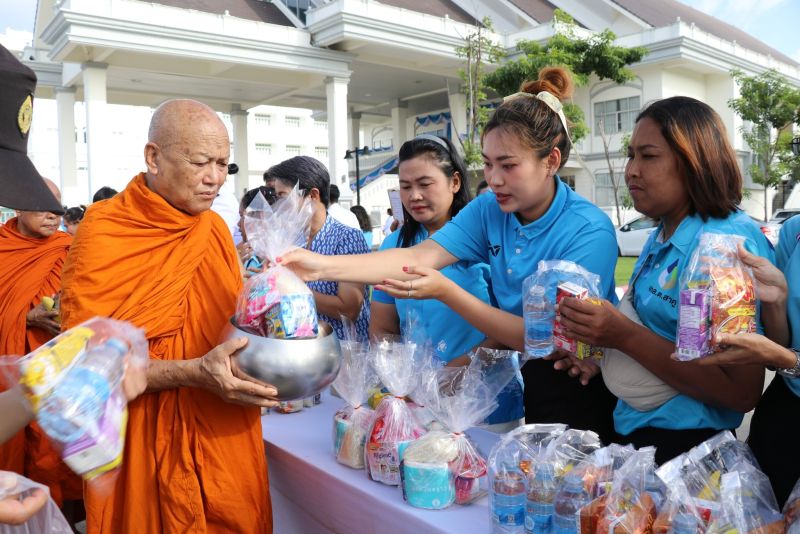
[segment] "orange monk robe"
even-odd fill
[[[62,269],[72,241],[71,235],[59,231],[46,238],[28,237],[19,232],[17,219],[13,218],[0,228],[0,324],[0,355],[23,355],[39,347],[54,336],[42,329],[26,327],[26,316],[29,311],[41,302],[42,296],[52,296],[60,290]],[[34,422],[0,447],[0,470],[8,470],[24,474],[35,481],[48,485],[55,501],[60,504],[65,499],[82,499],[82,481],[60,460],[60,456],[41,429]]]
[[[209,211],[194,217],[178,211],[147,187],[142,173],[118,195],[93,207],[83,220],[63,274],[62,315],[65,326],[71,327],[97,314],[128,321],[145,330],[152,360],[180,360],[200,357],[216,346],[225,323],[233,314],[241,283],[236,252],[229,231],[220,217]],[[203,389],[179,388],[143,394],[129,405],[129,422],[122,468],[112,491],[100,492],[89,483],[86,496],[88,533],[271,533],[271,510],[259,408],[234,405]]]

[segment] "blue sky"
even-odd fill
[[[800,0],[679,0],[688,5],[712,15],[749,33],[776,49],[800,62],[800,38],[798,38],[797,26],[800,19]],[[37,0],[0,0],[0,34],[5,33],[7,28],[32,31]]]

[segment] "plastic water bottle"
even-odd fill
[[[534,358],[541,358],[547,356],[553,352],[553,326],[555,318],[555,309],[553,303],[547,298],[544,287],[540,285],[534,285],[525,297],[524,308],[525,336],[525,345],[526,353]]]
[[[575,473],[571,473],[566,476],[562,487],[557,493],[554,499],[554,509],[553,534],[575,534],[579,532],[578,516],[580,509],[591,501],[591,497],[584,487],[583,479]]]
[[[525,520],[526,497],[525,476],[515,463],[504,463],[494,476],[491,495],[492,516],[496,532],[522,532]]]
[[[676,514],[673,518],[669,532],[669,534],[697,534],[698,530],[698,519],[692,514],[685,512],[681,512]]]
[[[109,339],[87,351],[75,365],[55,387],[50,395],[43,401],[37,416],[38,422],[50,438],[65,443],[74,442],[92,428],[96,428],[98,422],[104,413],[106,404],[114,388],[121,381],[124,369],[124,356],[130,351],[126,341],[116,338]]]
[[[535,466],[533,479],[531,481],[528,493],[525,521],[525,527],[526,533],[543,534],[550,534],[552,527],[552,520],[554,512],[554,501],[556,490],[553,465],[549,463],[540,463]]]
[[[652,471],[647,473],[645,480],[645,491],[650,494],[654,502],[657,514],[659,512],[666,498],[666,487],[659,477]]]

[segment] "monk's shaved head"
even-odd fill
[[[43,178],[44,181],[50,190],[59,202],[61,201],[61,195],[60,190],[55,182],[47,178]]]
[[[177,209],[187,214],[196,215],[208,210],[227,176],[230,145],[227,128],[212,108],[201,102],[185,99],[167,101],[156,109],[151,120],[145,152],[145,160],[147,164],[146,182],[148,187]]]

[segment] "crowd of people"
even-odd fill
[[[558,309],[569,336],[628,355],[624,373],[560,352],[524,364],[520,378],[500,393],[499,408],[485,422],[499,433],[521,423],[560,423],[597,432],[603,441],[656,447],[659,463],[684,452],[721,430],[738,428],[746,411],[755,410],[749,441],[781,504],[800,475],[800,466],[792,452],[799,430],[793,417],[800,405],[800,285],[799,218],[784,224],[777,256],[763,234],[739,208],[743,179],[722,121],[709,105],[686,96],[651,102],[637,115],[624,176],[636,210],[660,222],[635,265],[627,293],[619,300],[615,294],[616,238],[611,221],[600,209],[568,187],[558,176],[573,148],[561,102],[572,97],[573,84],[567,70],[548,67],[498,106],[481,134],[485,181],[472,199],[462,158],[450,140],[424,133],[400,146],[398,171],[404,224],[388,215],[384,243],[373,253],[372,226],[363,207],[343,208],[323,164],[300,155],[265,170],[263,186],[246,192],[240,203],[240,218],[259,193],[272,204],[298,188],[313,206],[308,244],[276,259],[309,283],[319,315],[343,338],[342,315],[353,322],[359,339],[406,333],[408,310],[416,310],[439,359],[451,366],[466,364],[469,351],[478,346],[524,350],[523,281],[536,271],[539,260],[570,260],[599,275],[603,300],[600,306],[566,298]],[[144,168],[122,192],[77,208],[63,209],[55,183],[43,181],[24,155],[26,136],[16,122],[0,125],[3,156],[0,204],[19,210],[0,230],[0,354],[22,355],[95,315],[124,320],[146,330],[150,354],[148,372],[131,387],[125,457],[113,489],[102,492],[80,484],[26,413],[0,421],[0,468],[44,482],[59,505],[84,501],[88,532],[272,532],[271,507],[260,408],[277,406],[276,389],[240,376],[230,357],[247,342],[245,338],[216,344],[246,278],[264,269],[240,223],[241,242],[236,246],[230,228],[210,209],[228,175],[230,143],[225,126],[211,107],[192,100],[169,100],[154,111],[144,151]],[[755,273],[760,304],[758,333],[721,336],[722,353],[692,362],[674,361],[677,285],[703,230],[744,236],[740,257]],[[16,76],[15,83],[2,91],[2,106],[13,107],[33,92],[33,75],[3,49],[1,85]],[[0,501],[0,523],[21,520],[39,501]],[[17,402],[12,388],[0,395],[3,415]],[[779,371],[762,396],[766,366]],[[42,297],[59,295],[59,310],[46,309]]]

